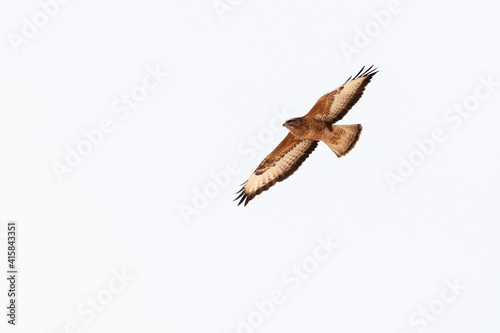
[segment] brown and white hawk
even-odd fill
[[[359,124],[355,125],[332,125],[341,120],[361,97],[367,85],[378,71],[371,66],[367,69],[362,68],[358,74],[350,78],[341,86],[321,97],[305,116],[288,120],[283,125],[290,131],[283,141],[264,159],[238,192],[239,206],[243,202],[245,206],[257,195],[267,190],[276,183],[284,180],[293,174],[314,150],[317,146],[319,141],[325,142],[339,158],[345,155],[356,145],[363,127]]]

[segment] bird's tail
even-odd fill
[[[333,130],[330,138],[324,141],[333,151],[338,157],[342,157],[348,153],[353,149],[359,138],[363,127],[359,124],[354,125],[332,125]]]

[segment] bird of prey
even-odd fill
[[[341,86],[321,97],[305,116],[287,120],[283,125],[290,131],[284,139],[260,164],[247,181],[243,184],[235,201],[239,199],[238,205],[244,203],[245,206],[257,195],[267,190],[276,183],[284,180],[293,174],[314,150],[317,146],[319,141],[323,141],[339,158],[350,152],[358,140],[362,129],[361,124],[351,125],[332,125],[344,117],[347,113],[361,97],[367,85],[378,70],[372,66],[367,69],[362,68],[356,76],[350,78]]]

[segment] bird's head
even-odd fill
[[[284,126],[290,130],[294,128],[295,128],[299,127],[302,123],[302,118],[293,118],[288,120],[282,125]]]

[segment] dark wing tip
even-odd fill
[[[241,195],[241,198],[239,202],[238,201],[238,206],[240,206],[243,201],[247,199],[247,195],[243,192],[241,193],[244,195]]]
[[[247,181],[245,181],[239,186],[242,186],[240,190],[234,193],[239,195],[232,201],[235,201],[240,200],[238,204],[238,206],[241,205],[246,199],[245,207],[248,202],[248,196],[246,192],[244,190],[244,186],[246,185]]]
[[[345,82],[344,84],[348,83],[351,79],[352,77],[351,75]]]
[[[353,80],[359,77],[359,76],[363,71],[365,67],[364,65],[359,72],[354,76]]]
[[[361,76],[361,77],[368,76],[372,76],[376,74],[377,72],[378,74],[378,68],[372,68],[375,66],[373,65],[365,71]]]
[[[242,187],[239,191],[234,194],[238,194],[238,196],[232,201],[235,201],[239,199],[243,196],[246,196],[246,193],[244,191],[244,187]]]
[[[345,84],[358,78],[370,76],[373,76],[378,73],[378,68],[374,68],[374,65],[371,65],[370,67],[365,70],[365,66],[363,66],[359,72],[353,77],[354,76],[350,76],[346,82],[343,84]]]
[[[244,187],[242,187],[236,194],[240,193],[239,194],[233,201],[235,201],[239,200],[238,205],[239,207],[244,201],[244,205],[245,207],[248,203],[253,197],[254,196],[249,195],[244,191]]]

